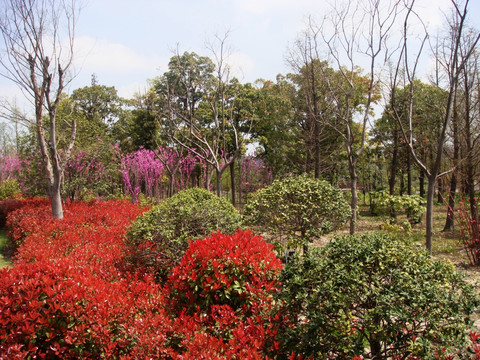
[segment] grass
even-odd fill
[[[11,262],[3,255],[4,251],[4,249],[7,243],[7,239],[5,231],[1,230],[0,231],[0,268],[8,267],[11,266]]]

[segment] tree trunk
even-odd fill
[[[436,175],[434,174],[428,177],[427,193],[426,216],[426,248],[429,253],[432,254],[432,249],[433,227],[433,208],[435,192]]]
[[[394,146],[393,150],[389,182],[389,193],[390,195],[394,195],[395,187],[395,180],[397,172],[398,156],[398,133],[397,129],[395,129],[394,134],[394,142],[393,146]]]
[[[449,194],[448,205],[446,221],[444,226],[443,231],[453,231],[455,227],[454,224],[454,214],[455,200],[457,184],[457,178],[455,172],[453,172],[452,175],[450,183],[450,189]]]
[[[456,198],[457,180],[456,171],[453,171],[451,176],[449,194],[447,214],[445,224],[443,231],[453,231],[455,228],[454,220],[455,198]],[[457,97],[455,97],[454,100],[452,121],[453,135],[453,145],[454,149],[453,156],[453,163],[458,164],[459,157],[460,151],[460,147],[458,135],[458,114],[457,110],[456,101]]]
[[[235,163],[233,160],[230,164],[230,177],[231,181],[232,199],[232,204],[235,208],[236,204],[236,190],[235,171]]]
[[[437,180],[437,201],[439,204],[443,204],[444,201],[443,196],[443,186],[442,179],[439,177]]]
[[[424,170],[420,170],[419,181],[419,194],[422,199],[425,195],[425,175],[423,171]]]
[[[222,179],[223,171],[219,170],[220,169],[215,169],[216,173],[216,193],[218,197],[221,197],[222,193]]]
[[[350,234],[352,235],[356,234],[355,233],[357,218],[357,207],[358,203],[357,188],[357,178],[358,178],[356,174],[355,169],[352,169],[351,172],[350,176],[351,186],[351,196],[352,194],[351,205],[350,203],[352,213],[350,221]]]
[[[59,187],[56,189],[52,189],[49,195],[52,211],[52,215],[58,219],[63,219],[63,209],[61,197],[60,189]]]
[[[412,179],[411,164],[411,160],[410,153],[407,153],[407,193],[408,195],[412,195]]]

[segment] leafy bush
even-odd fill
[[[244,215],[249,224],[259,226],[261,230],[274,233],[276,237],[277,245],[284,251],[283,247],[296,247],[300,245],[305,246],[316,237],[325,234],[341,227],[347,220],[351,213],[350,207],[343,197],[341,190],[335,188],[325,181],[311,178],[304,176],[290,177],[274,181],[271,186],[266,187],[251,195],[246,205]]]
[[[118,272],[125,268],[125,259],[129,249],[124,240],[127,226],[145,210],[125,201],[95,201],[66,204],[64,211],[64,219],[60,222],[51,215],[51,209],[47,199],[25,200],[22,208],[9,213],[7,220],[7,233],[9,239],[17,249],[14,260],[15,264],[44,260],[56,261],[61,258],[71,258],[71,264],[78,266],[96,266],[96,274],[102,274],[105,278],[118,277]]]
[[[298,258],[288,264],[284,272],[282,281],[284,288],[280,296],[286,303],[288,315],[295,325],[286,329],[282,336],[286,349],[317,359],[340,358],[351,358],[356,355],[377,359],[419,357],[423,359],[434,358],[435,352],[445,352],[453,346],[461,349],[465,342],[466,329],[470,323],[470,316],[477,304],[472,287],[465,282],[452,264],[433,260],[428,254],[413,245],[383,234],[337,237],[322,249],[315,249],[302,259]]]
[[[202,272],[204,262],[190,259],[199,266],[190,272],[205,280],[206,290],[196,288],[198,304],[204,304],[202,293],[215,300],[216,292],[214,282],[229,279],[231,287],[218,289],[218,296],[226,301],[227,295],[234,299],[232,304],[213,304],[205,311],[190,305],[174,293],[181,288],[187,288],[192,284],[178,285],[173,277],[167,302],[164,297],[164,290],[152,278],[120,267],[129,249],[123,240],[128,224],[143,210],[127,202],[107,201],[67,204],[64,219],[60,221],[51,216],[48,200],[29,200],[16,204],[17,210],[8,213],[9,235],[19,246],[15,267],[0,270],[0,359],[140,359],[265,359],[265,351],[279,351],[275,339],[277,325],[283,317],[275,311],[272,291],[277,290],[276,276],[281,266],[271,251],[271,246],[249,233],[239,233],[232,236],[218,234],[209,243],[206,239],[193,243],[191,254],[203,254],[215,280]],[[166,313],[165,309],[181,309],[183,303],[189,310]],[[186,259],[182,266],[188,266]]]
[[[385,192],[378,192],[374,193],[370,193],[370,197],[371,201],[370,206],[371,213],[374,215],[385,214],[390,214],[400,212],[404,212],[411,223],[421,223],[423,214],[426,210],[425,205],[425,200],[418,195],[390,195]]]
[[[213,234],[209,237],[192,242],[180,262],[172,271],[167,282],[166,287],[178,310],[195,311],[208,311],[211,305],[228,305],[235,310],[240,309],[245,311],[251,308],[255,302],[259,301],[276,289],[277,283],[277,276],[281,269],[281,262],[274,254],[272,245],[267,243],[259,236],[255,236],[249,231],[238,230],[234,235],[226,235],[219,232]]]
[[[9,199],[16,198],[21,194],[20,187],[17,180],[13,179],[7,179],[9,180],[0,181],[0,200],[4,200]]]
[[[280,260],[275,256],[272,245],[267,243],[259,236],[255,236],[249,231],[238,230],[234,235],[227,235],[217,232],[209,237],[192,242],[180,262],[172,271],[165,286],[166,294],[169,299],[167,307],[173,314],[191,316],[193,321],[199,323],[203,329],[204,336],[223,339],[228,349],[235,349],[237,355],[244,354],[238,358],[264,358],[252,356],[262,349],[275,349],[274,339],[277,325],[282,317],[273,311],[274,295],[279,289],[278,276],[282,267]]]
[[[128,236],[130,244],[137,250],[133,259],[135,263],[152,267],[160,278],[164,280],[173,266],[179,261],[188,246],[188,239],[193,240],[204,237],[218,230],[228,234],[234,233],[241,225],[241,217],[237,210],[226,200],[204,189],[198,188],[192,188],[179,192],[153,208],[135,221],[130,228]]]

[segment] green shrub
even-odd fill
[[[233,234],[241,225],[241,216],[235,208],[226,200],[204,189],[198,188],[192,188],[177,193],[141,216],[133,223],[129,230],[128,238],[130,242],[136,249],[134,256],[135,262],[154,268],[157,274],[162,280],[166,279],[171,268],[180,260],[188,246],[188,239],[195,240],[199,238],[203,238],[218,230],[226,234]]]
[[[385,192],[374,192],[370,194],[370,208],[372,215],[387,214],[394,214],[398,212],[404,212],[411,223],[419,223],[422,221],[422,217],[426,209],[425,206],[425,200],[418,195],[390,195]]]
[[[453,347],[460,349],[465,345],[466,331],[471,323],[470,317],[478,302],[473,293],[473,287],[467,284],[451,263],[433,260],[426,252],[412,244],[381,233],[336,238],[323,248],[310,251],[305,258],[296,258],[286,266],[281,281],[284,286],[281,296],[287,308],[285,313],[294,324],[282,333],[282,342],[288,351],[317,359],[351,358],[355,355],[361,355],[365,358],[386,359],[416,357],[424,359],[435,358],[435,351],[450,351]]]
[[[16,179],[10,179],[8,180],[0,181],[0,201],[3,200],[15,198],[21,193],[19,185]]]
[[[290,177],[274,181],[271,185],[260,190],[250,196],[245,208],[244,216],[248,224],[255,225],[261,229],[274,235],[277,247],[283,250],[294,247],[305,246],[315,238],[339,228],[344,225],[352,212],[340,189],[332,187],[328,182],[303,176],[298,177]]]

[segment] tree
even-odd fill
[[[399,10],[398,3],[385,3],[375,0],[371,0],[367,2],[346,2],[343,7],[337,4],[331,13],[324,17],[319,26],[311,20],[308,25],[308,33],[317,59],[321,58],[320,54],[324,51],[327,57],[327,61],[333,69],[333,78],[325,72],[326,82],[330,98],[328,102],[329,108],[318,120],[330,127],[342,138],[347,156],[351,194],[351,204],[352,214],[350,224],[350,233],[354,234],[357,217],[357,205],[358,201],[357,188],[358,175],[357,164],[365,147],[368,123],[372,113],[372,105],[379,100],[379,94],[378,83],[375,72],[379,59],[386,56],[385,42],[391,32]],[[368,74],[364,76],[356,61],[360,57],[367,60]],[[330,73],[329,67],[325,68]]]
[[[232,162],[239,157],[247,138],[242,135],[241,128],[249,132],[252,119],[247,117],[239,118],[235,116],[236,104],[236,98],[242,86],[236,79],[231,79],[225,56],[225,38],[218,38],[220,51],[214,52],[216,64],[209,58],[186,52],[182,55],[177,54],[171,58],[169,65],[169,71],[155,81],[153,86],[163,104],[161,106],[160,121],[164,123],[163,127],[168,133],[171,140],[202,159],[215,170],[217,196],[221,195],[222,181],[222,175]],[[209,186],[211,177],[207,171],[206,187]]]
[[[74,90],[70,98],[75,103],[75,110],[79,117],[78,124],[77,145],[79,141],[86,145],[99,140],[107,140],[112,137],[112,132],[114,125],[122,116],[124,112],[122,107],[125,101],[119,97],[116,88],[98,84],[95,76],[92,76],[92,85]]]
[[[273,177],[278,177],[289,173],[300,174],[304,172],[306,167],[306,157],[304,153],[304,140],[302,135],[303,125],[295,116],[295,107],[293,101],[296,97],[297,93],[293,83],[284,76],[278,75],[275,83],[271,81],[257,80],[257,86],[259,86],[255,103],[255,110],[256,118],[255,125],[252,129],[252,139],[258,143],[256,153],[266,162],[273,173]]]
[[[63,211],[60,192],[64,168],[69,157],[75,141],[76,131],[76,122],[74,117],[69,125],[71,130],[68,142],[62,150],[57,145],[57,112],[62,96],[62,92],[70,80],[69,71],[72,64],[75,29],[79,8],[76,0],[44,0],[40,1],[30,0],[6,0],[3,5],[3,11],[0,17],[0,30],[3,42],[3,56],[0,61],[4,71],[2,75],[14,82],[24,91],[34,104],[36,131],[43,165],[46,174],[48,185],[47,193],[50,199],[53,215],[59,219],[63,218]]]
[[[414,145],[415,141],[414,133],[415,127],[414,116],[415,112],[414,101],[416,74],[420,56],[428,37],[428,33],[426,27],[424,35],[419,44],[411,44],[409,29],[411,18],[415,16],[414,8],[415,0],[407,4],[407,12],[404,23],[403,32],[403,42],[397,64],[395,75],[393,80],[391,97],[394,109],[397,99],[397,94],[395,90],[401,78],[407,79],[409,90],[408,103],[407,101],[408,115],[405,126],[399,113],[394,115],[400,127],[406,143],[414,160],[428,179],[427,194],[426,235],[426,248],[431,254],[432,250],[433,224],[433,203],[437,178],[443,174],[440,173],[445,143],[447,138],[447,130],[451,122],[459,79],[468,60],[472,54],[480,38],[480,34],[475,35],[466,48],[462,50],[462,38],[467,17],[468,0],[465,1],[461,8],[458,1],[452,0],[452,5],[454,9],[454,22],[450,29],[450,35],[443,49],[443,55],[440,63],[446,78],[445,85],[448,96],[443,106],[445,110],[441,119],[436,142],[432,144],[434,148],[434,153],[429,164],[422,158]],[[410,51],[415,46],[419,49],[417,55],[411,58]],[[418,34],[413,39],[419,39]]]

